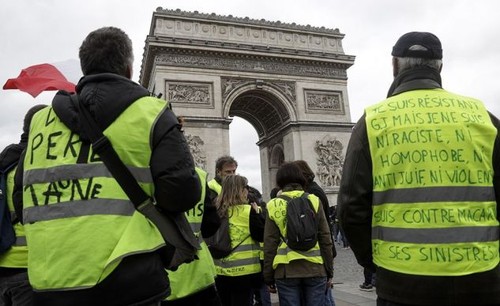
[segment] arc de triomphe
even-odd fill
[[[184,129],[197,165],[205,169],[213,178],[216,158],[229,152],[229,126],[233,116],[238,116],[248,121],[257,130],[262,174],[262,192],[266,200],[274,184],[276,171],[282,162],[301,159],[306,160],[316,174],[316,179],[328,195],[331,205],[335,205],[345,152],[352,128],[347,91],[347,70],[354,62],[354,56],[344,54],[341,42],[344,36],[338,30],[227,16],[158,8],[153,14],[150,31],[146,41],[140,77],[140,83],[153,92],[162,94],[171,104],[176,114],[185,117]]]

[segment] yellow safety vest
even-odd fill
[[[157,228],[136,209],[106,167],[90,149],[88,161],[78,162],[79,153],[82,148],[82,143],[78,135],[69,130],[55,114],[50,106],[36,113],[32,121],[28,145],[24,162],[23,201],[24,206],[23,215],[27,240],[30,250],[28,261],[28,271],[31,284],[37,290],[57,290],[89,288],[104,280],[118,265],[122,258],[130,255],[151,252],[158,249],[165,244]],[[151,138],[156,120],[167,108],[166,101],[150,97],[143,97],[132,104],[103,132],[109,139],[120,158],[131,171],[147,194],[153,195],[154,184],[149,166],[151,155]]]
[[[198,259],[192,262],[180,265],[176,271],[168,271],[168,275],[170,282],[171,293],[167,298],[169,301],[183,298],[207,288],[215,283],[216,271],[213,259],[206,244],[203,239],[201,233],[201,227],[204,211],[204,204],[206,192],[206,183],[207,173],[200,168],[196,168],[202,187],[202,191],[200,199],[197,205],[185,213],[193,231],[200,241],[201,249],[197,253]]]
[[[208,182],[209,189],[210,188],[212,190],[218,194],[216,195],[220,195],[220,194],[222,190],[222,186],[214,179],[213,179]]]
[[[231,206],[228,208],[229,226],[229,231],[231,239],[231,245],[234,249],[227,257],[219,259],[214,259],[215,266],[218,275],[230,276],[232,277],[252,274],[261,272],[261,268],[259,258],[259,246],[257,242],[253,240],[250,234],[250,210],[253,208],[248,204],[243,204],[239,205]]]
[[[373,165],[373,198],[372,237],[373,257],[376,265],[396,272],[415,275],[458,276],[491,270],[499,265],[499,223],[497,219],[496,202],[493,186],[493,148],[497,132],[482,102],[472,98],[455,95],[441,89],[409,91],[389,98],[365,110],[370,151]]]
[[[0,267],[13,268],[27,268],[28,262],[28,250],[26,242],[26,238],[24,232],[24,228],[20,221],[14,225],[14,229],[16,237],[16,241],[9,250],[4,253],[0,255]],[[6,183],[7,187],[6,197],[8,208],[12,215],[15,211],[12,199],[12,191],[13,193],[15,171],[17,167],[14,167],[7,175],[7,179]]]
[[[299,251],[293,250],[281,239],[276,255],[273,261],[273,268],[275,269],[280,264],[288,264],[292,261],[301,259],[318,264],[323,264],[323,259],[320,250],[319,243],[318,241],[314,247],[307,251]],[[287,200],[278,197],[270,200],[267,207],[269,217],[277,226],[282,236],[286,238],[286,226]],[[318,213],[319,207],[319,201],[318,197],[309,193],[308,198],[311,202],[316,213]],[[305,192],[301,190],[285,191],[282,194],[291,198],[299,197]]]

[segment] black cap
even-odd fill
[[[397,57],[413,57],[417,58],[438,59],[442,59],[442,48],[441,43],[437,36],[431,33],[427,32],[409,32],[400,37],[393,48],[391,55]],[[415,45],[420,45],[428,49],[426,50],[409,50],[410,47]]]

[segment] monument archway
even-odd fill
[[[301,159],[306,160],[316,174],[317,180],[328,195],[331,205],[335,205],[345,152],[352,128],[347,91],[347,70],[354,62],[354,56],[344,54],[341,42],[344,35],[337,29],[329,29],[236,17],[158,8],[153,14],[151,26],[146,42],[140,77],[141,84],[156,94],[162,94],[171,104],[176,114],[185,117],[184,131],[196,163],[214,177],[216,157],[230,153],[229,142],[229,126],[234,115],[248,121],[257,130],[261,164],[262,192],[266,199],[274,185],[276,171],[283,162]]]

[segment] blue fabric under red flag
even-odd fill
[[[23,69],[18,77],[13,79],[8,79],[6,83],[4,84],[3,89],[18,89],[28,93],[34,97],[38,96],[42,91],[63,90],[70,92],[75,92],[75,84],[69,82],[66,78],[57,68],[50,64],[46,63],[32,66]]]

